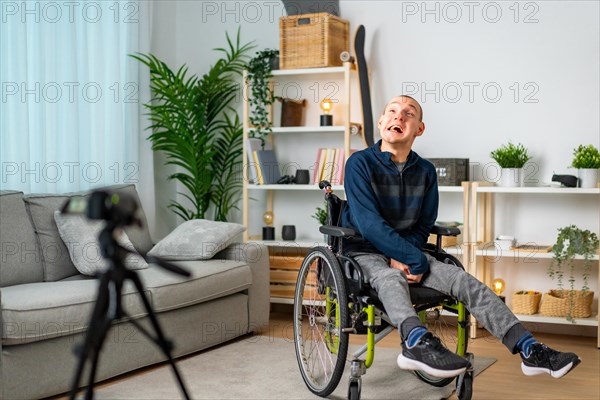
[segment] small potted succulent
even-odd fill
[[[598,149],[591,144],[586,146],[580,145],[573,150],[573,158],[571,166],[578,169],[579,186],[583,188],[595,188],[598,181],[598,174],[600,166],[600,153]]]
[[[503,145],[490,153],[491,158],[495,160],[499,165],[501,169],[501,173],[500,186],[515,187],[523,185],[523,178],[522,169],[526,162],[530,160],[531,158],[526,148],[520,143],[516,145],[510,142],[507,144]]]

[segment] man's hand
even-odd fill
[[[418,283],[422,280],[423,274],[413,275],[411,273],[409,267],[405,264],[401,262],[394,259],[390,259],[390,267],[403,271],[405,273],[408,283]]]

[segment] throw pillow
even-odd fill
[[[110,262],[102,256],[101,250],[98,241],[98,236],[104,227],[104,221],[89,220],[81,215],[68,215],[63,214],[59,211],[55,211],[54,216],[60,236],[68,249],[70,257],[77,270],[82,274],[92,276],[105,271],[109,268]],[[138,254],[129,254],[125,257],[124,264],[128,269],[143,269],[148,267],[146,261]],[[135,252],[135,248],[125,232],[121,230],[120,234],[115,232],[118,236],[117,243],[128,250]]]
[[[235,223],[222,222],[199,219],[187,221],[181,224],[152,248],[147,254],[171,260],[203,260],[210,259],[217,253],[231,245],[238,235],[245,231],[246,228],[242,225]]]

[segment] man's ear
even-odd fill
[[[382,120],[383,118],[383,114],[381,114],[378,120],[377,125],[378,129],[382,128],[381,127]]]
[[[416,136],[422,136],[425,130],[425,124],[422,122],[420,122],[419,128],[416,134]]]

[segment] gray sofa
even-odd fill
[[[2,191],[0,195],[0,243],[1,247],[0,290],[0,322],[2,326],[0,352],[0,399],[8,399],[45,397],[69,391],[78,361],[73,351],[76,344],[82,343],[97,296],[98,280],[79,274],[70,259],[68,251],[58,233],[52,214],[67,200],[68,195],[24,195],[19,192]],[[167,337],[174,342],[173,354],[177,357],[204,349],[256,330],[268,324],[269,302],[269,269],[267,248],[259,245],[246,246],[238,243],[228,247],[209,260],[173,262],[192,272],[192,278],[183,278],[154,265],[138,271],[145,288],[145,293]],[[166,360],[161,351],[128,320],[124,319],[113,325],[102,348],[97,375],[97,381]],[[123,309],[135,320],[152,331],[140,297],[131,284],[126,284],[122,293]],[[147,252],[153,245],[147,228],[126,227],[126,232],[137,251]],[[137,198],[135,187],[130,185],[123,188]],[[81,384],[86,383],[88,374],[84,374]]]

